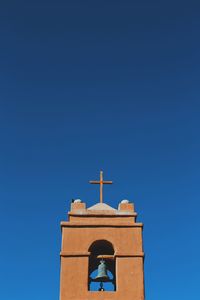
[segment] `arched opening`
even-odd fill
[[[115,291],[116,289],[116,280],[115,267],[114,250],[113,246],[109,241],[105,240],[96,240],[89,248],[90,255],[89,259],[88,282],[88,290],[91,291]]]

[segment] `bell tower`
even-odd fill
[[[140,300],[144,300],[144,274],[143,267],[144,257],[142,241],[142,223],[136,223],[137,214],[134,210],[134,205],[127,200],[122,200],[119,204],[118,209],[115,209],[103,202],[103,184],[112,182],[103,182],[103,174],[101,171],[100,176],[100,181],[94,181],[90,182],[100,184],[100,202],[91,207],[87,208],[85,203],[78,199],[71,203],[71,208],[68,214],[68,221],[61,222],[62,235],[61,258],[60,289],[60,300]]]

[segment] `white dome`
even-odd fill
[[[76,199],[75,198],[74,203],[81,203],[83,201],[80,199]]]
[[[122,203],[129,203],[129,200],[125,199],[120,202]]]

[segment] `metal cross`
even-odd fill
[[[103,178],[103,171],[100,171],[100,180],[98,181],[89,181],[89,183],[94,184],[99,184],[100,186],[100,203],[103,203],[103,184],[111,184],[114,182],[110,181],[104,181]]]

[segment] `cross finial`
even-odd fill
[[[98,181],[88,181],[92,184],[99,184],[100,186],[100,203],[103,203],[103,184],[111,184],[114,182],[110,181],[104,181],[103,178],[103,171],[100,171],[100,180]]]

